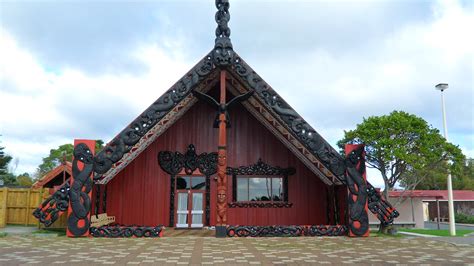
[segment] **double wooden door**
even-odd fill
[[[178,176],[176,179],[176,207],[176,228],[198,228],[203,227],[205,219],[205,202],[206,184],[204,176]]]

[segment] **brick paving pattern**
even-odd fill
[[[123,238],[111,239],[85,238],[75,239],[60,237],[9,236],[0,238],[0,265],[38,264],[43,265],[68,264],[85,265],[107,264],[126,265],[150,264],[159,265],[195,264],[204,265],[262,265],[285,264],[289,265],[304,264],[421,264],[465,265],[474,262],[474,247],[469,245],[461,246],[424,238],[403,238],[381,237],[360,238],[334,237],[267,238],[231,238],[219,239],[211,237],[167,237],[151,239],[139,238]]]

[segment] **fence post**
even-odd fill
[[[4,186],[3,191],[2,199],[0,202],[1,203],[0,210],[0,228],[6,226],[7,218],[7,200],[8,188]]]
[[[29,188],[27,194],[26,208],[25,219],[25,226],[28,226],[29,222],[30,212],[29,214],[30,208],[30,200],[31,192],[31,188]]]

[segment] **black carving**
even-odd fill
[[[194,145],[190,144],[185,155],[178,152],[160,151],[158,155],[158,160],[160,165],[164,171],[172,175],[176,175],[184,169],[187,174],[192,174],[198,168],[203,175],[209,176],[217,172],[217,152],[207,153],[203,153],[197,156]]]
[[[238,103],[245,101],[254,93],[254,91],[250,91],[246,93],[239,95],[235,97],[227,103],[225,104],[221,104],[217,102],[214,98],[204,93],[195,90],[194,89],[193,94],[197,98],[204,101],[210,105],[217,110],[217,112],[213,125],[214,128],[218,128],[219,126],[220,121],[219,116],[221,114],[225,114],[226,118],[225,123],[226,121],[226,127],[230,129],[230,117],[228,111],[230,108]]]
[[[89,230],[90,222],[88,215],[91,207],[91,200],[88,194],[92,188],[92,181],[90,177],[93,170],[93,157],[92,153],[85,143],[80,143],[73,149],[74,159],[72,163],[73,182],[70,189],[70,202],[72,211],[68,217],[68,230],[75,236],[81,236]],[[82,170],[79,169],[78,164],[80,160],[84,165]],[[79,228],[79,221],[83,221],[83,226]]]
[[[349,153],[346,158],[347,171],[346,180],[349,192],[348,201],[348,207],[350,210],[349,223],[350,231],[359,237],[363,235],[369,230],[368,214],[365,208],[367,201],[367,184],[363,177],[365,170],[364,146],[361,145]]]
[[[70,189],[69,178],[61,187],[42,203],[40,207],[36,209],[33,213],[34,217],[36,218],[47,227],[54,223],[59,217],[59,213],[66,211],[69,205],[69,191]]]
[[[232,237],[289,237],[312,236],[342,236],[347,234],[347,227],[343,225],[315,225],[311,226],[227,226],[227,236]]]
[[[252,202],[234,202],[228,203],[228,207],[231,208],[290,208],[294,205],[292,204],[294,203],[277,201],[267,202],[261,202],[256,201]]]
[[[305,236],[342,236],[347,235],[348,230],[346,226],[344,225],[316,225],[318,226],[313,226],[305,227]]]
[[[287,168],[283,168],[271,166],[265,163],[264,163],[260,158],[257,163],[253,165],[247,166],[241,166],[237,168],[227,167],[227,173],[233,175],[277,175],[284,176],[293,175],[295,172],[295,168],[291,167]]]
[[[93,179],[100,179],[102,174],[106,173],[110,169],[114,163],[118,162],[139,140],[143,136],[177,104],[189,94],[193,88],[211,73],[214,68],[211,58],[211,53],[203,59],[186,75],[182,78],[171,88],[165,93],[148,108],[115,138],[104,147],[104,149],[97,154],[94,159],[94,170],[97,174]]]
[[[234,53],[233,48],[230,37],[231,31],[228,25],[230,18],[229,8],[229,4],[228,0],[216,0],[215,3],[218,10],[216,13],[215,18],[216,22],[218,25],[215,32],[216,36],[215,41],[215,45],[212,53],[213,55],[213,61],[215,65],[220,66],[226,66],[231,65],[234,57]]]
[[[367,185],[368,201],[368,207],[377,217],[385,226],[393,223],[394,218],[399,217],[399,212],[392,207],[391,204],[386,201],[376,190],[372,185],[368,183]]]
[[[130,226],[112,225],[112,226],[90,227],[90,234],[94,237],[106,237],[110,238],[123,237],[160,237],[163,227],[161,226],[152,227],[142,226]]]

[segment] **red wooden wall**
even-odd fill
[[[158,163],[157,156],[160,151],[166,150],[184,152],[189,144],[195,144],[197,154],[217,151],[217,129],[212,127],[216,111],[204,103],[198,102],[180,119],[164,133],[110,182],[107,186],[107,213],[116,217],[116,222],[129,225],[134,224],[151,226],[158,225],[169,225],[169,212],[170,176],[161,169]],[[255,119],[242,105],[234,107],[230,112],[231,127],[228,131],[228,165],[232,167],[245,166],[256,163],[259,158],[271,165],[283,167],[296,167],[296,174],[288,178],[289,202],[293,203],[292,208],[228,208],[228,223],[234,225],[266,225],[327,224],[326,203],[327,199],[326,194],[325,184],[304,165],[268,130]],[[215,225],[216,181],[211,177],[211,225]],[[232,200],[231,176],[229,177],[228,200]]]

